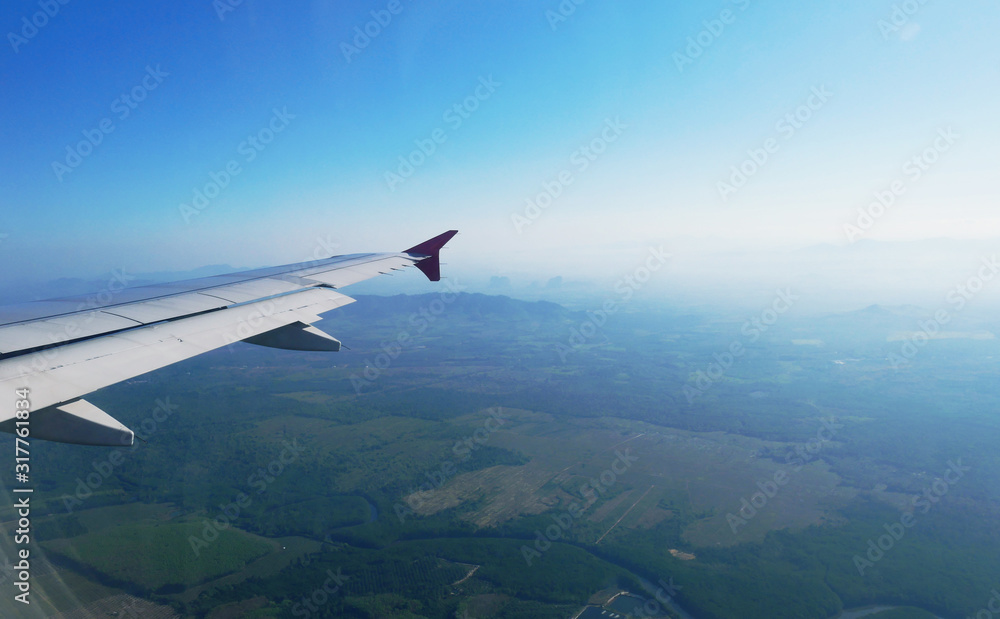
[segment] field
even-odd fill
[[[168,397],[177,410],[92,488],[79,485],[107,462],[108,451],[38,444],[37,536],[51,573],[36,572],[40,595],[49,609],[101,608],[131,597],[190,617],[297,616],[304,599],[323,598],[313,616],[384,617],[568,617],[624,591],[651,601],[666,582],[678,584],[670,600],[691,617],[830,618],[851,607],[908,605],[944,618],[975,614],[987,601],[1000,571],[1000,534],[987,524],[1000,518],[1000,420],[1000,357],[991,338],[934,340],[907,368],[893,369],[886,359],[913,317],[883,309],[780,324],[708,386],[698,378],[739,331],[739,323],[719,316],[651,312],[617,315],[596,338],[562,358],[558,350],[582,315],[556,306],[467,295],[376,373],[366,372],[427,298],[368,298],[331,316],[324,328],[353,337],[339,357],[235,346],[97,393],[94,402],[138,426],[158,401]],[[907,512],[916,523],[861,571],[856,560]],[[190,541],[229,509],[231,524],[195,554]],[[954,479],[925,511],[915,501],[943,478]],[[989,321],[967,326],[970,332],[994,331]],[[689,403],[684,388],[701,384],[700,394]],[[958,461],[964,469],[957,481],[946,472]],[[7,502],[0,510],[9,527],[13,512]]]
[[[246,568],[250,562],[274,551],[273,544],[240,531],[229,528],[218,532],[216,536],[204,536],[205,526],[198,522],[151,525],[140,524],[109,527],[98,532],[46,542],[42,545],[50,556],[54,555],[95,571],[112,582],[134,585],[146,592],[182,591],[187,588]],[[188,554],[194,554],[190,538],[210,538],[195,556],[197,560],[193,562]]]

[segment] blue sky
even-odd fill
[[[676,252],[721,248],[797,247],[857,240],[844,231],[881,191],[903,182],[898,201],[863,234],[865,240],[1000,237],[995,177],[1000,130],[995,107],[1000,83],[1000,7],[994,2],[844,2],[822,7],[758,2],[642,3],[358,2],[242,3],[223,13],[209,0],[133,5],[71,0],[45,19],[38,1],[6,1],[0,11],[5,41],[0,53],[0,231],[4,278],[86,276],[121,268],[136,272],[189,269],[218,262],[247,267],[309,259],[319,247],[336,245],[338,252],[402,249],[449,228],[461,229],[448,260],[485,274],[612,274],[639,260],[648,247],[664,243]],[[956,136],[917,179],[902,172],[908,160],[933,148],[941,130]],[[183,209],[230,164],[239,170],[205,207],[184,218]],[[773,149],[736,192],[719,188],[739,166],[770,145]],[[421,142],[434,148],[401,183],[388,178]],[[97,130],[102,140],[78,161],[66,153]],[[548,187],[558,194],[544,210],[525,210]],[[778,123],[796,110],[809,117],[792,132]],[[364,28],[378,33],[362,48],[344,53]],[[244,143],[251,135],[270,140],[256,149]],[[582,159],[578,149],[589,145],[604,151]],[[145,99],[130,106],[119,97],[134,92]],[[819,105],[811,93],[830,93]]]

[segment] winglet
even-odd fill
[[[416,263],[416,267],[426,275],[430,281],[440,281],[440,266],[439,253],[442,247],[455,236],[458,232],[457,230],[451,230],[404,251],[404,253],[416,255],[422,255],[427,257]]]

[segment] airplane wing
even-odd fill
[[[340,351],[340,341],[312,326],[321,314],[355,301],[335,289],[414,265],[432,281],[440,281],[439,251],[458,231],[449,231],[402,252],[342,255],[321,260],[170,283],[125,289],[107,299],[72,297],[0,307],[0,432],[29,434],[32,438],[85,445],[120,446],[133,444],[134,432],[83,398],[90,392],[239,341],[289,350]],[[28,400],[31,413],[18,415],[18,400]]]

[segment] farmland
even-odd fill
[[[652,599],[660,581],[678,584],[671,598],[694,617],[831,617],[847,607],[906,604],[945,617],[978,611],[1000,573],[1000,540],[990,523],[1000,515],[997,405],[1000,395],[994,339],[938,339],[904,371],[888,368],[884,354],[890,333],[909,318],[884,310],[873,323],[871,312],[799,322],[775,329],[691,403],[683,391],[739,328],[721,319],[660,312],[625,314],[562,361],[556,349],[579,315],[557,306],[467,295],[447,310],[447,326],[434,327],[359,388],[356,379],[426,300],[419,297],[365,298],[371,310],[333,313],[324,328],[352,335],[351,350],[332,356],[241,347],[214,353],[95,394],[94,402],[138,424],[159,399],[168,398],[177,412],[86,494],[78,484],[109,458],[105,450],[39,444],[39,540],[53,576],[37,577],[49,609],[135,598],[186,617],[294,616],[315,591],[323,591],[315,617],[572,616],[601,591],[626,592]],[[958,458],[970,469],[900,538],[861,574],[855,560]],[[195,553],[191,538],[207,541]]]

